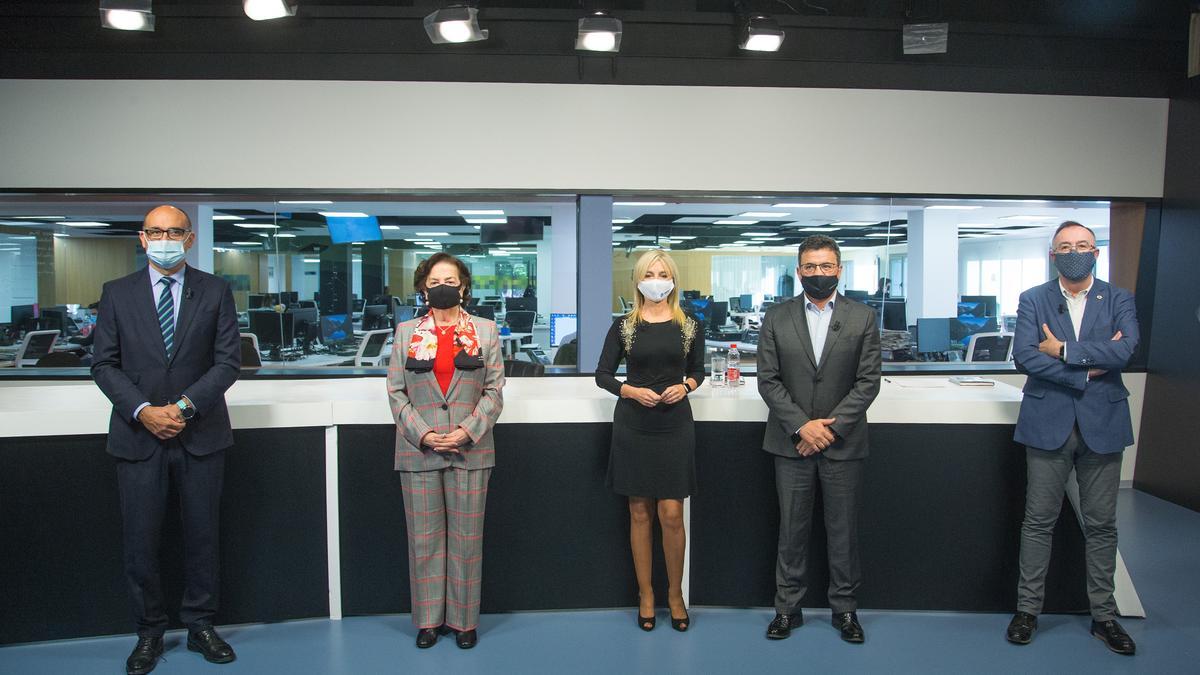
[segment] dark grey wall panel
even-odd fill
[[[1193,92],[1185,98],[1173,99],[1170,106],[1165,183],[1157,262],[1154,312],[1144,404],[1135,475],[1135,487],[1194,510],[1200,510],[1200,415],[1196,415],[1200,400],[1200,360],[1194,355],[1200,343],[1200,278],[1196,274],[1200,245],[1200,139],[1200,96]],[[1193,91],[1200,90],[1200,83],[1195,83]]]
[[[0,608],[0,644],[134,632],[123,575],[120,513],[114,460],[104,452],[105,436],[66,436],[60,437],[0,439],[0,573],[4,590]],[[324,429],[235,430],[235,447],[228,451],[221,517],[221,607],[217,617],[219,623],[265,622],[328,615],[324,482]],[[175,617],[182,588],[182,548],[177,497],[172,493],[163,531],[162,570],[170,614]]]

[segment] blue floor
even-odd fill
[[[1200,515],[1138,492],[1123,489],[1119,505],[1120,547],[1149,617],[1144,620],[1128,619],[1121,621],[1139,645],[1137,657],[1116,656],[1088,634],[1087,616],[1045,615],[1032,645],[1021,647],[1008,644],[1002,636],[1010,615],[915,612],[860,612],[868,643],[858,646],[842,643],[829,623],[827,610],[806,611],[806,624],[785,641],[768,641],[762,636],[772,611],[693,608],[694,627],[686,635],[672,631],[662,610],[657,628],[649,634],[636,629],[633,610],[502,614],[482,616],[479,646],[470,652],[457,649],[450,638],[423,652],[413,646],[415,631],[407,615],[349,618],[343,621],[316,620],[222,628],[240,658],[226,667],[208,664],[184,647],[182,632],[168,633],[168,651],[156,674],[283,673],[294,674],[447,673],[737,673],[760,672],[941,673],[1199,673],[1200,664]],[[134,639],[122,636],[16,646],[0,649],[0,673],[120,673]]]

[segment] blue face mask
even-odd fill
[[[1096,262],[1096,256],[1091,252],[1072,252],[1068,253],[1056,253],[1054,257],[1054,264],[1059,273],[1065,278],[1071,281],[1081,281],[1089,276]]]
[[[171,269],[185,258],[185,250],[183,240],[149,240],[146,251],[148,259],[163,269]]]

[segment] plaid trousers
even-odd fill
[[[454,467],[439,470],[415,472],[400,471],[406,517],[413,621],[418,628],[434,628],[444,625],[459,632],[474,629],[478,626],[482,569],[482,541],[487,485],[491,472],[490,468],[472,470]]]

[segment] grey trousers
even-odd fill
[[[861,574],[857,542],[859,495],[865,460],[831,460],[820,454],[808,458],[775,456],[776,483],[780,509],[780,523],[777,557],[775,606],[778,613],[790,614],[798,612],[807,588],[806,576],[814,499],[818,480],[822,491],[830,575],[828,599],[832,612],[839,613],[855,611],[857,606],[855,594],[861,583]]]
[[[1076,427],[1062,448],[1049,451],[1026,447],[1027,483],[1026,506],[1021,536],[1017,609],[1037,616],[1043,608],[1046,574],[1051,555],[1052,535],[1062,504],[1066,482],[1073,467],[1076,472],[1080,495],[1079,501],[1085,545],[1087,588],[1092,616],[1097,621],[1116,619],[1117,609],[1113,594],[1117,547],[1116,508],[1122,453],[1100,454],[1091,451],[1085,444]]]

